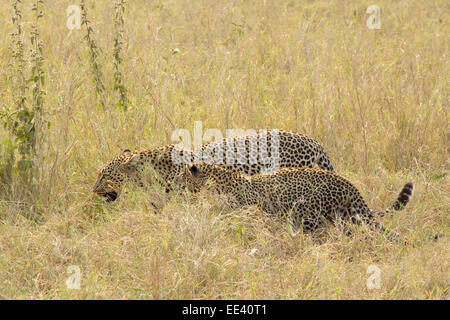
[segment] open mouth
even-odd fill
[[[110,192],[106,192],[104,196],[106,197],[106,202],[112,202],[116,200],[117,198],[117,193],[114,191]]]

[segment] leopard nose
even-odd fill
[[[112,202],[116,200],[118,195],[117,196],[117,192],[113,191],[111,192],[107,192],[106,195],[106,199],[107,197],[106,201],[108,202]]]

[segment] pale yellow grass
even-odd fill
[[[107,109],[98,108],[83,30],[69,33],[66,24],[66,9],[73,1],[46,1],[41,27],[47,79],[45,107],[52,126],[48,129],[38,192],[23,196],[27,189],[14,183],[14,195],[0,198],[0,294],[2,298],[91,299],[201,299],[208,298],[267,299],[445,299],[449,297],[450,260],[448,235],[435,242],[427,240],[433,234],[449,235],[449,176],[448,19],[450,8],[448,1],[376,1],[381,10],[381,30],[367,30],[365,11],[372,1],[286,1],[270,0],[230,1],[207,0],[191,1],[129,1],[125,17],[124,80],[130,99],[129,111],[123,113],[113,107],[119,97],[112,92],[113,8],[111,1],[87,1],[95,38],[102,51],[101,63],[105,77]],[[151,212],[149,203],[160,196],[161,189],[147,192],[131,187],[115,204],[105,204],[90,193],[99,167],[124,149],[145,148],[169,143],[174,128],[192,129],[194,121],[202,121],[204,129],[253,128],[277,128],[305,133],[319,140],[331,157],[337,171],[355,183],[371,207],[379,210],[390,204],[407,181],[416,183],[414,198],[405,210],[381,221],[409,238],[415,246],[405,247],[384,240],[363,228],[352,238],[344,237],[335,227],[328,230],[329,235],[320,241],[304,235],[292,235],[281,221],[264,216],[254,208],[230,212],[220,198],[207,194],[186,198],[182,193],[167,201],[164,209],[156,215]],[[10,59],[11,8],[9,0],[0,2],[0,105],[11,105],[15,71],[8,67]],[[67,267],[74,265],[81,269],[81,288],[77,290],[67,288]],[[372,264],[381,270],[381,289],[367,289],[367,269]],[[8,137],[6,130],[0,129],[1,141]],[[26,217],[39,215],[38,223]]]

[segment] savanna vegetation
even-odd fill
[[[448,299],[450,278],[449,147],[449,2],[444,0],[356,1],[332,0],[194,0],[97,1],[89,0],[5,0],[0,2],[0,203],[0,297],[10,299],[416,299]],[[255,208],[229,210],[220,197],[205,192],[195,196],[178,193],[168,200],[157,184],[144,191],[131,185],[115,203],[106,203],[91,193],[99,168],[125,149],[148,148],[170,143],[174,129],[193,129],[194,121],[202,121],[203,129],[218,128],[224,133],[231,128],[256,129],[275,128],[305,133],[322,143],[336,170],[357,186],[372,209],[383,209],[392,203],[406,182],[415,182],[415,194],[406,209],[381,221],[409,239],[412,245],[395,244],[361,226],[352,238],[344,236],[338,228],[329,228],[327,236],[319,241],[307,235],[292,233],[281,220],[266,216]],[[375,3],[380,9],[381,29],[369,29],[367,8]],[[375,269],[379,271],[379,287],[367,286]],[[148,205],[154,200],[165,205],[156,215]],[[75,274],[80,274],[79,290],[67,285]],[[436,241],[429,240],[435,233],[444,235]]]

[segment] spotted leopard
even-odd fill
[[[169,145],[151,149],[131,152],[127,150],[106,164],[100,171],[92,191],[97,195],[105,197],[107,201],[114,201],[120,194],[125,181],[129,180],[134,183],[141,186],[153,183],[153,179],[148,180],[144,175],[144,171],[150,168],[157,173],[153,176],[165,187],[167,192],[171,191],[174,187],[173,179],[182,171],[185,164],[197,160],[203,160],[209,163],[214,163],[233,171],[251,175],[258,174],[262,172],[273,172],[279,168],[294,167],[318,167],[330,171],[334,170],[328,156],[320,144],[313,139],[302,134],[278,130],[261,130],[258,134],[243,136],[232,137],[203,145],[199,151],[191,152],[176,145]]]
[[[295,228],[302,228],[305,233],[313,231],[322,226],[327,221],[336,223],[341,222],[348,226],[348,222],[359,224],[363,222],[382,232],[390,238],[399,239],[398,234],[385,228],[376,220],[375,215],[381,216],[404,208],[411,198],[413,191],[413,183],[407,183],[402,190],[394,204],[385,210],[378,212],[370,210],[357,188],[349,181],[336,173],[316,168],[283,168],[274,173],[266,174],[259,174],[251,176],[235,172],[216,165],[200,162],[191,165],[187,165],[177,179],[183,180],[188,190],[196,192],[204,188],[209,188],[216,192],[226,195],[232,207],[241,207],[251,205],[258,205],[262,211],[271,214],[287,215]]]

